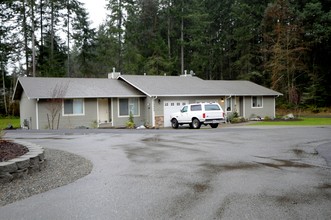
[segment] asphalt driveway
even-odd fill
[[[0,208],[0,219],[329,219],[331,215],[331,170],[325,159],[316,150],[320,145],[328,153],[331,145],[331,127],[230,127],[215,129],[202,129],[198,130],[184,129],[174,130],[170,129],[154,130],[87,130],[46,132],[26,131],[7,132],[6,136],[38,144],[46,148],[68,151],[82,156],[92,161],[93,169],[90,174],[72,183],[5,206]]]

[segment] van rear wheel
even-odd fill
[[[215,124],[210,124],[211,128],[217,128],[219,124],[217,123],[213,123]]]

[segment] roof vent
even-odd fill
[[[191,73],[187,74],[187,70],[184,70],[184,74],[179,76],[181,76],[182,77],[193,76],[196,74],[192,71],[194,70],[190,70],[190,72]]]
[[[122,74],[119,72],[115,72],[115,68],[114,66],[113,71],[112,73],[108,73],[108,78],[111,79],[116,79]]]

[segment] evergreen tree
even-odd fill
[[[287,101],[294,104],[299,104],[300,99],[299,98],[298,78],[305,74],[308,70],[303,58],[306,56],[307,49],[303,43],[302,38],[303,31],[297,16],[289,3],[285,0],[278,0],[273,4],[269,5],[266,10],[264,20],[265,32],[264,37],[266,45],[267,58],[265,68],[270,71],[271,77],[271,84],[272,88],[282,92],[286,95]]]
[[[331,103],[331,94],[327,91],[331,91],[331,86],[329,82],[331,81],[331,73],[329,59],[331,48],[331,15],[330,4],[328,5],[326,1],[319,1],[313,0],[301,5],[296,6],[301,12],[300,17],[304,27],[304,39],[310,50],[307,59],[309,73],[304,82],[311,82],[309,83],[304,83],[305,87],[303,90],[303,100],[307,105],[326,106]]]
[[[90,25],[88,21],[88,14],[85,9],[81,7],[78,3],[76,3],[75,12],[76,15],[74,19],[73,25],[73,30],[72,39],[74,40],[76,49],[78,50],[77,60],[79,64],[79,69],[80,75],[87,77],[96,76],[96,74],[91,71],[95,68],[92,68],[94,60],[94,52],[93,52],[95,45],[95,30],[90,28]]]
[[[95,75],[104,75],[107,73],[112,72],[112,69],[117,66],[117,62],[116,55],[118,51],[116,46],[117,42],[117,38],[111,33],[106,24],[101,24],[103,25],[100,25],[98,30],[96,34],[95,45],[93,52],[95,54],[94,63],[95,67],[93,67],[93,71]]]

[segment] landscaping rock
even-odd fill
[[[9,173],[15,172],[18,168],[15,162],[1,162],[0,167],[0,173],[11,172]]]
[[[293,114],[291,113],[288,114],[283,117],[283,119],[287,120],[290,119],[294,119],[295,118]]]
[[[0,183],[6,183],[12,181],[14,177],[8,172],[1,173],[0,171]]]
[[[22,170],[28,168],[30,165],[30,158],[26,158],[22,157],[23,158],[12,159],[11,162],[15,162],[19,170],[20,169]]]

